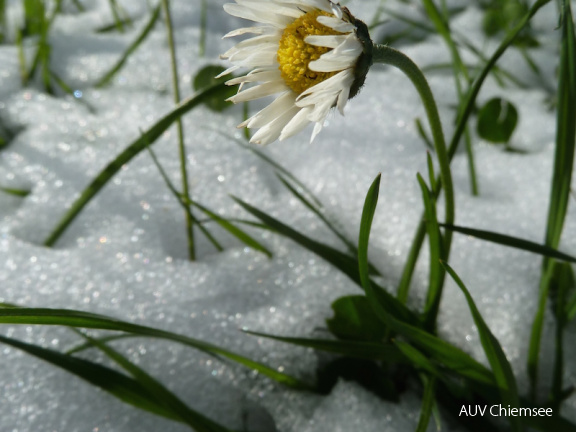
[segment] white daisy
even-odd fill
[[[267,144],[278,139],[282,140],[299,132],[312,122],[316,123],[311,140],[319,133],[330,110],[336,106],[342,115],[348,99],[354,96],[363,84],[367,72],[372,62],[372,45],[366,25],[352,16],[348,9],[328,0],[235,0],[236,3],[224,4],[224,10],[231,15],[264,24],[256,27],[242,28],[229,33],[224,37],[230,37],[248,34],[255,35],[242,41],[220,57],[234,63],[221,76],[242,68],[252,69],[247,75],[230,80],[225,84],[232,85],[239,84],[239,92],[228,100],[235,103],[248,101],[272,95],[278,95],[272,103],[237,127],[259,128],[250,141],[254,143]],[[247,83],[259,83],[248,88]]]

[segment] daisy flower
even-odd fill
[[[242,68],[251,70],[245,75],[228,81],[228,85],[239,85],[239,92],[228,100],[237,103],[277,95],[269,105],[238,126],[258,129],[250,141],[254,143],[266,144],[292,136],[302,130],[310,123],[315,123],[312,139],[321,131],[327,116],[333,107],[337,107],[341,115],[348,100],[356,95],[363,83],[372,61],[372,45],[366,25],[352,16],[348,9],[328,0],[235,0],[236,3],[224,4],[225,11],[231,15],[259,23],[259,26],[243,28],[228,33],[225,38],[249,34],[253,36],[240,42],[220,57],[232,62],[233,66],[223,72],[222,76]]]

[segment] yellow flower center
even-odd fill
[[[331,48],[313,46],[304,42],[305,37],[313,35],[336,35],[340,33],[328,27],[317,22],[317,17],[321,15],[330,16],[329,14],[321,11],[312,11],[301,16],[285,28],[279,43],[279,48],[277,54],[277,58],[282,77],[288,86],[294,91],[299,94],[311,87],[327,79],[336,74],[336,72],[316,72],[309,69],[308,66],[310,62],[318,59]]]

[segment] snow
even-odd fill
[[[0,45],[0,120],[18,133],[8,147],[0,150],[0,185],[32,190],[24,199],[0,193],[0,300],[25,306],[80,309],[166,329],[211,342],[307,380],[313,379],[317,358],[314,352],[246,335],[239,328],[292,336],[310,336],[325,326],[332,300],[360,291],[348,278],[314,255],[280,236],[254,229],[249,231],[275,253],[271,260],[216,229],[212,230],[226,248],[219,254],[199,235],[198,262],[187,262],[183,213],[145,151],[125,166],[77,218],[52,250],[40,245],[62,215],[92,178],[131,142],[172,108],[169,60],[164,26],[158,24],[150,38],[137,50],[109,88],[97,89],[91,85],[109,69],[147,20],[145,2],[125,2],[131,15],[139,18],[134,29],[124,35],[91,31],[112,20],[106,0],[90,2],[87,12],[58,17],[51,35],[54,71],[82,95],[80,99],[48,96],[39,86],[21,87],[15,46]],[[309,144],[309,131],[262,149],[313,190],[352,240],[356,238],[365,192],[378,173],[382,173],[380,199],[372,234],[371,259],[379,266],[390,289],[398,282],[422,207],[416,172],[426,174],[426,152],[414,126],[414,117],[425,118],[418,96],[405,77],[393,69],[374,66],[361,93],[348,104],[345,118],[336,113],[313,144]],[[416,392],[408,392],[399,405],[385,402],[353,383],[340,381],[329,395],[321,397],[285,389],[242,368],[171,343],[138,338],[113,344],[199,411],[236,430],[297,432],[414,430],[420,405]],[[519,108],[520,122],[511,145],[530,151],[526,154],[507,153],[474,137],[481,197],[470,196],[466,156],[461,152],[452,163],[456,195],[457,224],[543,241],[555,136],[555,115],[545,107],[547,91],[536,86],[531,90],[502,89],[490,78],[479,96],[479,103],[503,94]],[[241,106],[219,115],[201,107],[186,115],[184,122],[193,198],[224,216],[248,218],[228,194],[239,197],[310,236],[341,248],[337,239],[280,184],[272,168],[224,134],[243,138],[234,126],[241,121]],[[186,427],[136,410],[78,379],[14,349],[2,346],[0,429],[8,431],[184,431]],[[536,302],[541,258],[456,234],[450,263],[467,285],[490,328],[503,345],[523,390],[527,385],[524,361]],[[181,87],[185,96],[192,94],[191,79],[202,66],[219,62],[218,55],[233,43],[220,37],[243,23],[224,14],[221,1],[210,1],[206,57],[199,59],[197,2],[173,1]],[[459,289],[449,280],[446,285],[439,322],[440,335],[486,363],[469,310]],[[66,349],[77,343],[77,336],[62,328],[2,326],[1,333],[56,349]],[[549,43],[535,55],[552,83],[555,65],[555,8],[551,3],[537,15],[536,26]],[[451,74],[430,74],[430,84],[436,96],[447,136],[452,132],[455,91]],[[179,185],[176,131],[172,127],[152,147],[174,183]],[[435,37],[401,49],[421,66],[450,58],[441,40]],[[421,305],[427,278],[427,253],[424,247],[411,295],[411,306]],[[453,23],[473,40],[482,40],[476,11],[471,7]],[[498,63],[529,82],[538,82],[514,52]],[[562,250],[576,255],[576,219],[572,208],[567,217]],[[378,2],[353,0],[346,4],[355,15],[369,21]],[[566,402],[563,414],[576,421],[576,396]],[[17,26],[19,2],[13,1],[9,7],[12,26]],[[574,379],[576,367],[568,361],[567,376]],[[575,358],[574,345],[567,345],[566,358]]]

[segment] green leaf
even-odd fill
[[[102,389],[128,404],[136,407],[173,420],[180,421],[182,420],[164,407],[137,381],[125,375],[107,367],[82,359],[16,340],[0,335],[0,342],[11,346],[43,360],[69,372]]]
[[[225,68],[219,65],[207,65],[198,71],[193,81],[193,88],[195,91],[199,91],[214,85],[217,84],[222,84],[229,80],[229,77],[225,77],[215,78],[225,70]],[[212,110],[216,112],[221,112],[233,106],[234,104],[225,100],[233,96],[237,91],[237,87],[228,87],[228,90],[222,95],[215,95],[214,97],[207,99],[204,103]]]
[[[476,306],[471,295],[461,280],[451,267],[446,263],[442,263],[444,267],[460,288],[464,294],[468,303],[473,318],[477,328],[484,351],[493,371],[496,383],[499,388],[503,405],[508,405],[512,407],[521,407],[515,377],[512,368],[505,355],[498,341],[488,327]],[[522,431],[522,417],[510,416],[509,420],[514,431]]]
[[[108,317],[75,310],[38,308],[9,308],[0,310],[0,323],[43,325],[59,325],[71,327],[86,328],[120,331],[150,337],[165,339],[180,343],[215,356],[226,358],[258,372],[278,382],[290,387],[309,390],[311,386],[295,378],[277,371],[253,360],[212,344],[175,333],[140,325],[134,324]]]
[[[387,333],[387,329],[377,317],[374,313],[367,298],[361,295],[341,297],[332,303],[332,308],[334,312],[334,317],[326,320],[328,328],[334,335],[341,339],[367,341],[383,341]]]
[[[381,360],[390,363],[406,363],[406,358],[394,344],[365,341],[318,339],[304,338],[285,337],[247,330],[243,330],[245,333],[257,336],[275,340],[299,346],[307,347],[322,351],[333,353],[355,358],[359,358],[373,360]]]
[[[518,120],[518,113],[515,106],[510,102],[501,98],[491,98],[485,105],[481,107],[478,114],[477,131],[480,137],[487,141],[495,143],[507,143],[510,139],[516,127]]]
[[[543,256],[573,263],[576,263],[576,258],[561,252],[551,247],[530,241],[510,236],[489,231],[453,225],[439,224],[444,228],[470,236],[502,245],[538,254]]]

